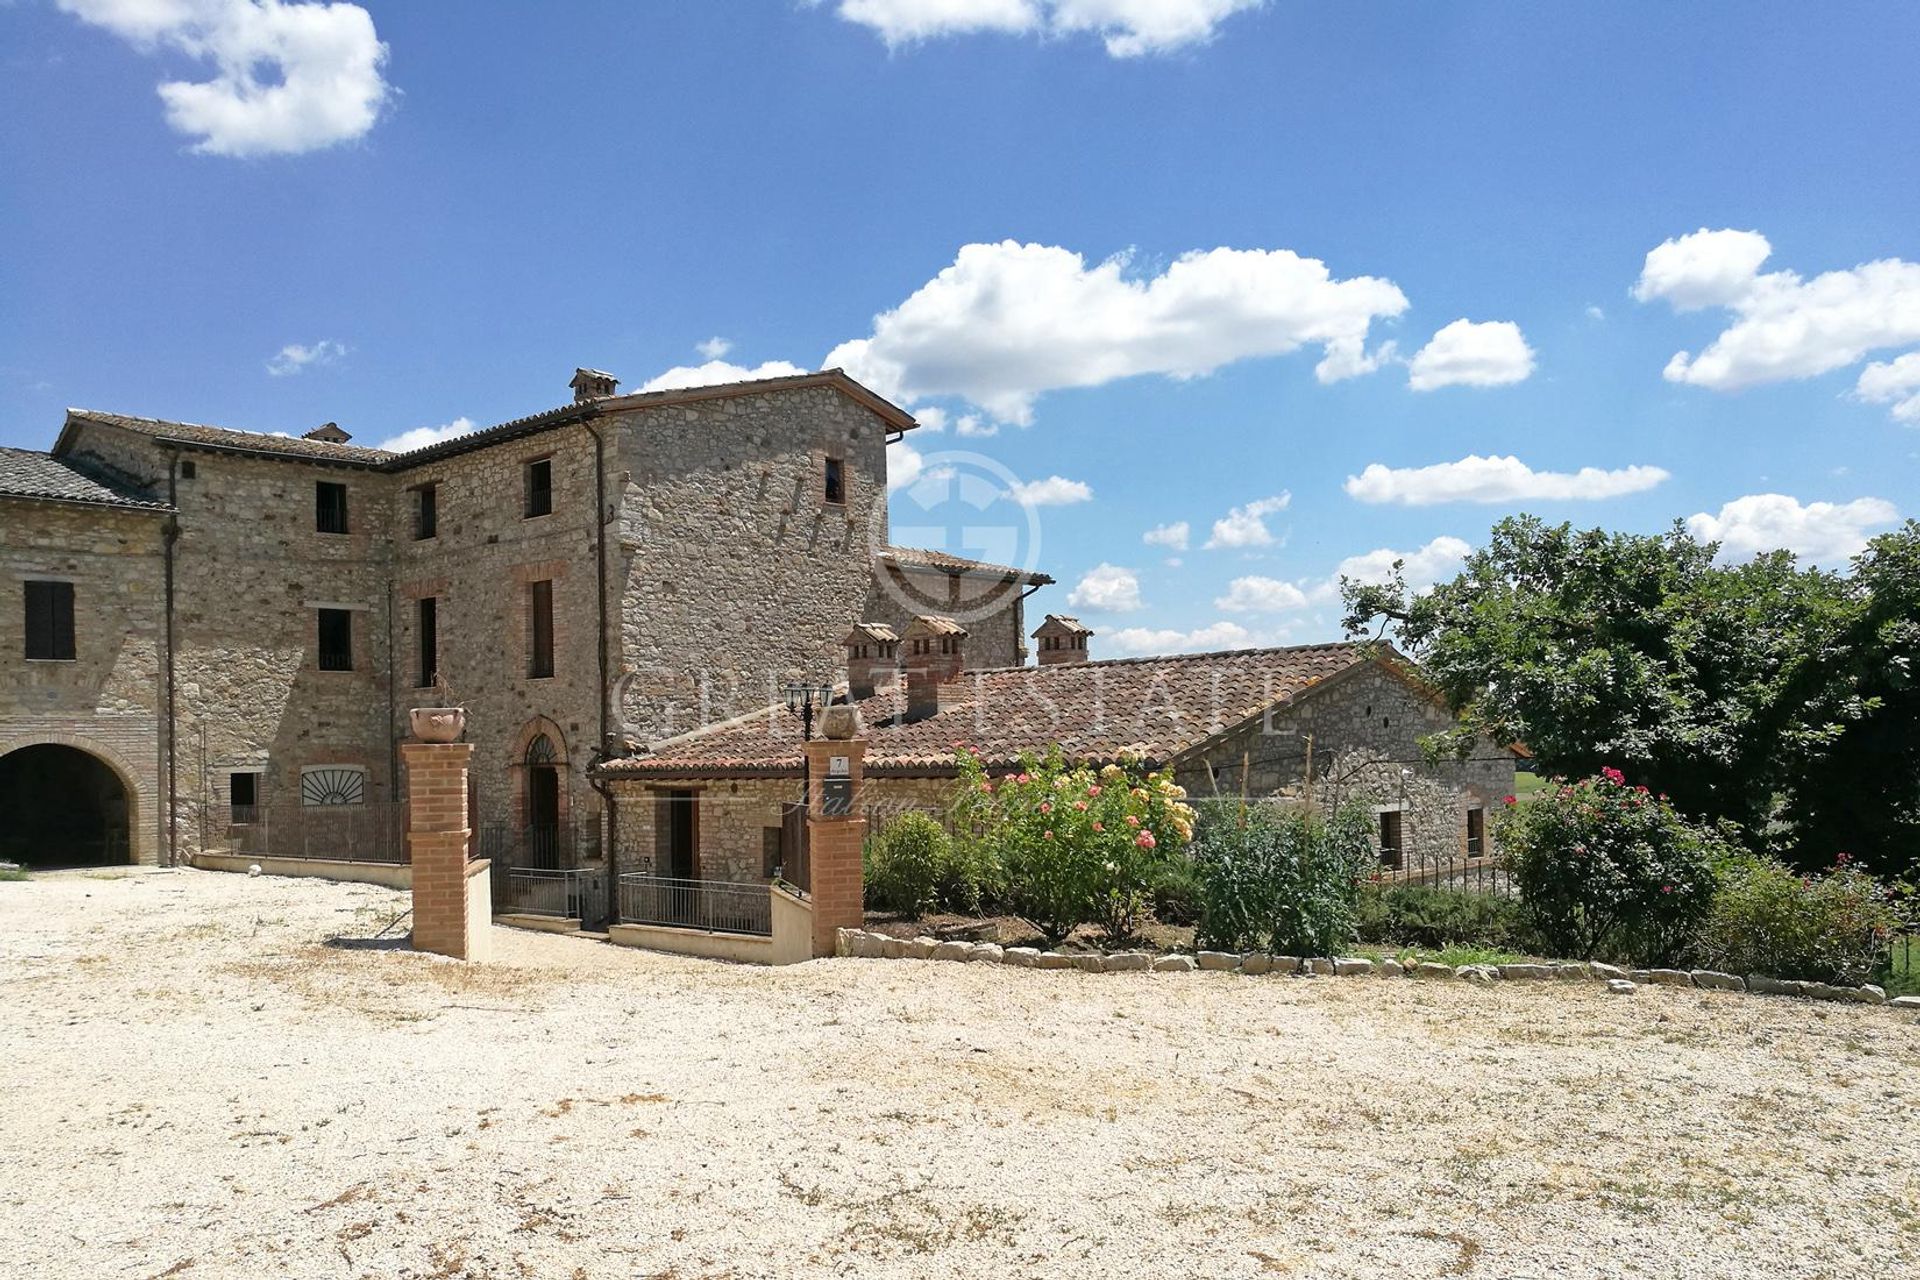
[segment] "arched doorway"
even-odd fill
[[[543,733],[535,736],[528,746],[524,761],[525,794],[524,811],[526,820],[525,847],[532,859],[532,865],[551,868],[561,866],[561,778],[558,754],[550,738]]]
[[[130,863],[132,802],[125,784],[111,766],[86,751],[66,745],[40,744],[20,748],[0,757],[0,859],[38,867],[113,865]]]

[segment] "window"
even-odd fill
[[[259,798],[258,773],[249,771],[229,773],[228,789],[229,821],[233,824],[248,824],[256,821]]]
[[[75,660],[74,588],[72,583],[57,581],[27,581],[25,585],[25,656],[28,660]]]
[[[1480,856],[1484,851],[1485,838],[1484,825],[1485,812],[1483,808],[1476,807],[1466,810],[1466,852],[1469,857]]]
[[[554,673],[554,649],[552,580],[542,580],[529,583],[530,644],[528,674],[532,678],[551,677]]]
[[[418,677],[416,687],[427,688],[434,685],[438,676],[437,661],[437,598],[425,597],[417,601]]]
[[[552,510],[552,459],[544,458],[528,463],[525,470],[525,516],[531,518],[548,515]]]
[[[1379,827],[1380,863],[1384,868],[1402,869],[1404,859],[1402,813],[1396,810],[1381,812],[1378,816]]]
[[[437,485],[430,483],[418,486],[414,489],[415,499],[415,540],[431,539],[437,536]]]
[[[331,482],[316,482],[316,532],[331,534],[344,534],[348,532],[347,489],[344,484]]]
[[[323,608],[317,610],[318,667],[324,671],[353,671],[352,636],[352,613],[345,609]]]
[[[194,480],[197,475],[197,464],[191,460],[182,460],[179,464],[178,475],[181,480]]]
[[[825,460],[825,501],[830,504],[840,505],[845,503],[845,480],[843,459],[829,458]]]
[[[359,805],[365,802],[365,770],[357,766],[314,766],[302,770],[301,781],[302,805],[309,806]]]
[[[762,827],[762,877],[771,880],[784,868],[785,862],[783,847],[784,828],[778,826]]]

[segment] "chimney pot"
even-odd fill
[[[1085,662],[1089,660],[1088,642],[1095,633],[1078,619],[1069,616],[1049,614],[1032,635],[1038,643],[1037,661],[1040,666]]]
[[[899,682],[898,634],[886,623],[862,622],[856,624],[843,641],[846,651],[849,698],[857,702],[896,688]]]
[[[615,376],[600,370],[585,368],[577,368],[570,383],[576,404],[614,395],[620,381]]]
[[[303,434],[303,439],[332,443],[344,444],[351,440],[351,435],[333,422],[326,422],[320,426]]]
[[[965,668],[964,645],[968,633],[952,618],[939,615],[919,615],[910,622],[904,634],[907,701],[907,719],[916,720],[938,713],[940,702],[939,687],[956,679]]]

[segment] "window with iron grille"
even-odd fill
[[[1484,852],[1485,840],[1485,812],[1483,808],[1476,807],[1466,810],[1466,851],[1468,856],[1479,856]]]
[[[415,487],[415,540],[431,539],[437,536],[437,484],[428,483]]]
[[[66,661],[76,659],[73,583],[56,581],[27,581],[25,585],[25,658],[32,660]]]
[[[417,688],[427,688],[433,686],[438,676],[437,659],[437,599],[433,597],[423,597],[417,601],[417,634],[419,655]]]
[[[531,678],[551,677],[554,673],[554,646],[552,580],[542,580],[529,583],[530,643],[528,673]]]
[[[543,458],[528,463],[525,469],[525,514],[528,519],[550,514],[552,510],[552,459]]]
[[[352,634],[352,611],[342,609],[320,608],[317,614],[318,666],[323,671],[353,671]]]
[[[257,821],[259,798],[259,775],[252,771],[230,772],[228,782],[229,822],[236,824],[247,824]]]
[[[316,506],[315,511],[317,532],[329,534],[348,534],[348,498],[346,485],[334,482],[316,482],[315,489]]]
[[[824,478],[825,500],[828,504],[840,505],[845,503],[845,480],[843,459],[829,458],[825,460],[825,474]]]
[[[1403,827],[1403,814],[1399,811],[1383,811],[1378,816],[1379,825],[1380,863],[1383,867],[1399,870],[1404,865]]]

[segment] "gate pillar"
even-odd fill
[[[412,941],[415,949],[472,961],[487,960],[491,920],[489,864],[485,859],[469,860],[468,769],[472,744],[409,742],[400,747],[408,781],[407,842],[411,864],[413,909]]]

